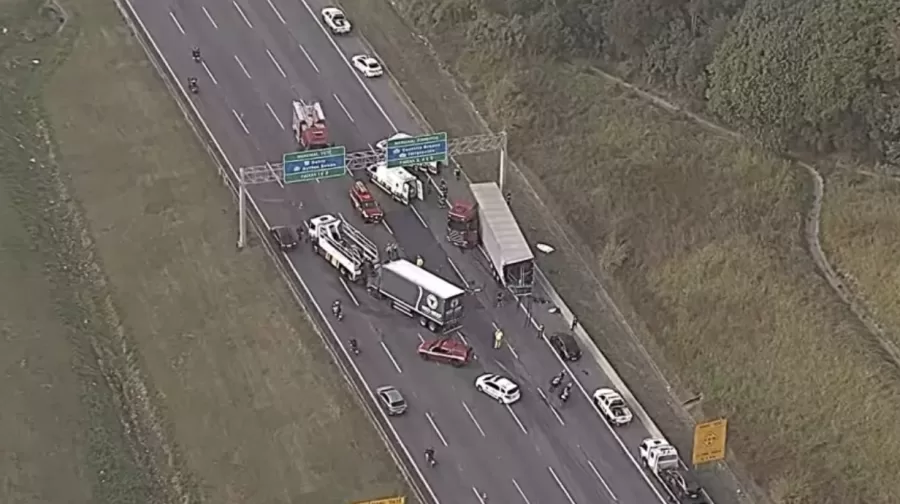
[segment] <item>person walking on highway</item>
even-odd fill
[[[503,333],[501,329],[497,328],[494,333],[494,349],[498,349],[501,348],[503,339]]]
[[[504,297],[504,293],[502,290],[497,293],[495,302],[495,306],[499,308],[500,307],[502,306]]]
[[[454,168],[454,175],[456,180],[459,181],[461,178],[461,171],[459,167],[458,166]]]
[[[416,266],[420,268],[423,267],[424,263],[424,260],[421,255],[417,255],[416,262]]]

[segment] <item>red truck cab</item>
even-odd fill
[[[447,217],[447,240],[453,245],[465,249],[473,248],[478,244],[479,238],[477,210],[476,206],[472,203],[465,201],[454,201],[449,209]]]
[[[353,183],[349,192],[350,198],[354,206],[366,223],[377,223],[383,220],[384,214],[382,209],[363,181],[357,181]]]

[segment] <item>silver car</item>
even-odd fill
[[[382,405],[385,409],[388,415],[394,416],[403,414],[407,409],[407,404],[403,396],[397,389],[392,386],[383,386],[376,389],[376,393]]]

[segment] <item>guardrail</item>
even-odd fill
[[[344,347],[336,348],[336,344],[324,335],[322,327],[327,327],[334,336],[334,331],[324,314],[314,301],[308,288],[285,256],[279,257],[266,238],[269,226],[256,204],[250,199],[255,212],[250,215],[251,225],[279,272],[286,281],[295,299],[313,320],[316,332],[326,347],[347,383],[355,391],[361,405],[385,444],[395,462],[421,503],[431,502],[438,504],[438,500],[431,491],[393,427],[386,419],[383,411],[379,408],[372,392],[362,380],[361,374]],[[176,103],[190,126],[208,153],[216,163],[219,175],[234,197],[238,196],[239,177],[237,172],[168,63],[153,38],[132,6],[130,0],[114,0],[117,8],[175,99]],[[305,291],[305,295],[298,290],[291,274]],[[430,491],[424,492],[421,487],[422,483]],[[388,435],[388,431],[393,432],[393,440]],[[317,309],[310,309],[310,303]],[[350,371],[351,366],[356,374]],[[401,457],[400,452],[407,456]]]

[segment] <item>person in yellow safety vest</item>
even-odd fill
[[[498,349],[501,348],[502,344],[503,337],[503,333],[501,329],[497,328],[494,333],[494,349]]]
[[[421,268],[424,264],[424,260],[421,256],[417,256],[416,261],[416,266]]]

